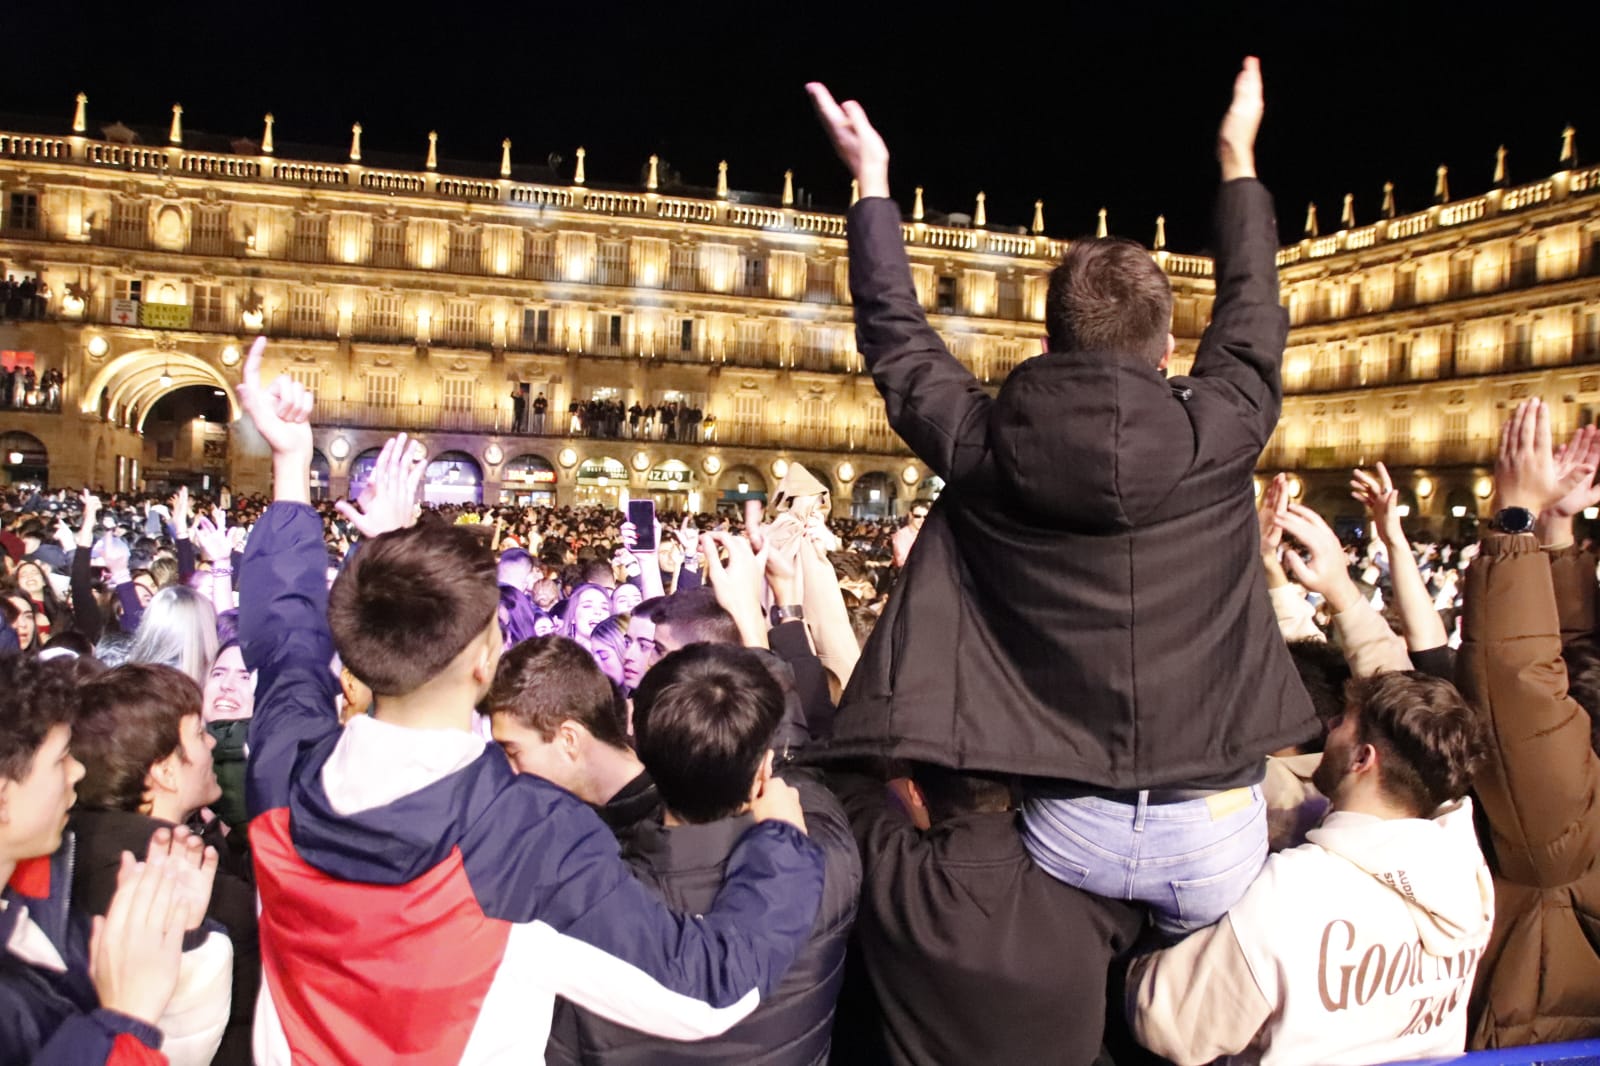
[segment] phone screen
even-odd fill
[[[630,500],[628,504],[628,519],[636,528],[637,535],[636,550],[651,551],[656,550],[655,504],[652,500]]]

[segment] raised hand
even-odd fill
[[[816,81],[805,85],[815,109],[839,156],[858,183],[858,191],[862,197],[889,197],[888,173],[889,152],[880,134],[873,128],[860,104],[852,99],[839,104],[825,86]]]
[[[1350,485],[1352,497],[1362,504],[1373,524],[1380,540],[1390,546],[1405,544],[1406,540],[1399,512],[1399,494],[1384,463],[1378,461],[1372,473],[1359,469],[1354,470]]]
[[[208,909],[219,861],[217,850],[204,844],[203,840],[183,825],[171,829],[161,828],[153,832],[147,851],[146,863],[159,854],[172,866],[177,896],[187,907],[187,931],[199,929]]]
[[[1278,521],[1286,511],[1290,502],[1287,479],[1287,475],[1280,473],[1273,477],[1264,490],[1258,508],[1258,524],[1260,536],[1260,553],[1263,559],[1276,562],[1282,535],[1282,528]]]
[[[760,595],[764,580],[763,567],[747,539],[729,533],[714,532],[701,535],[700,546],[705,558],[705,573],[715,593],[718,603],[732,615],[747,646],[767,647],[766,618],[761,606]],[[726,560],[722,559],[721,551],[726,551]]]
[[[1336,614],[1359,600],[1359,593],[1348,573],[1349,560],[1336,534],[1314,510],[1299,504],[1290,504],[1278,520],[1282,528],[1304,548],[1304,556],[1292,549],[1284,551],[1284,562],[1294,579],[1307,589],[1323,596]]]
[[[77,546],[87,550],[91,547],[97,530],[96,525],[101,507],[101,502],[87,487],[82,493],[83,516],[76,538]]]
[[[252,344],[243,366],[243,380],[236,390],[241,405],[276,456],[303,457],[308,464],[314,447],[309,421],[314,401],[313,394],[285,374],[264,387],[261,380],[262,354],[266,344],[266,337],[258,337]]]
[[[193,530],[193,537],[205,560],[214,563],[230,560],[233,546],[232,532],[227,525],[226,513],[219,508],[214,508],[211,517],[202,516],[195,524]]]
[[[182,486],[175,495],[172,515],[175,529],[175,539],[185,539],[190,535],[189,522],[192,515],[192,507],[187,486]]]
[[[1520,507],[1537,513],[1578,491],[1592,479],[1596,468],[1590,447],[1585,443],[1582,456],[1571,456],[1558,466],[1551,448],[1551,434],[1548,404],[1536,398],[1520,403],[1503,427],[1495,471],[1498,508]]]
[[[1259,60],[1252,56],[1245,58],[1234,83],[1232,100],[1219,128],[1217,151],[1224,181],[1255,176],[1254,144],[1263,114],[1264,106]]]
[[[771,777],[764,784],[761,791],[752,802],[751,813],[757,822],[772,820],[787,822],[804,833],[806,829],[799,793],[796,789],[779,778]]]
[[[1587,467],[1592,470],[1600,465],[1600,427],[1591,425],[1580,428],[1568,443],[1559,447],[1554,455],[1558,478],[1565,482],[1574,470]],[[1592,474],[1579,482],[1567,494],[1546,507],[1544,513],[1554,518],[1571,519],[1589,507],[1600,505],[1600,487],[1595,486]]]
[[[358,508],[343,500],[336,502],[336,508],[363,536],[372,537],[411,525],[416,519],[418,490],[425,467],[425,448],[402,433],[385,443],[367,483],[370,493],[363,491]]]

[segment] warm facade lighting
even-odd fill
[[[97,358],[104,356],[108,349],[108,344],[105,338],[99,334],[91,337],[87,343],[87,349],[90,355]]]
[[[329,450],[331,455],[335,460],[342,461],[350,455],[351,446],[348,440],[342,436],[336,438],[330,443]]]

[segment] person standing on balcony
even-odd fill
[[[523,387],[519,384],[513,387],[511,395],[513,411],[511,430],[514,434],[524,433],[527,402]]]
[[[545,419],[549,401],[541,391],[535,398],[533,402],[533,433],[537,435],[543,435],[545,431]]]

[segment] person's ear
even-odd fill
[[[1357,745],[1352,752],[1350,770],[1355,773],[1375,772],[1378,768],[1378,756],[1374,745],[1368,743]]]
[[[931,827],[931,817],[926,806],[924,794],[910,777],[898,777],[890,780],[886,786],[901,803],[913,824],[916,828],[925,830]]]
[[[773,776],[775,757],[775,752],[769,748],[763,759],[752,782],[749,798],[752,802],[762,794],[767,784]]]
[[[1166,370],[1173,354],[1175,350],[1175,336],[1169,332],[1166,339],[1166,349],[1157,368],[1161,370]]]
[[[574,763],[582,762],[583,753],[591,737],[587,729],[573,719],[566,719],[558,726],[555,740],[563,757]]]
[[[1048,354],[1050,350],[1048,335],[1040,337],[1040,350],[1041,354]]]
[[[180,751],[175,751],[153,764],[147,772],[145,780],[145,793],[146,803],[151,802],[154,796],[159,793],[175,794],[178,790],[178,764],[181,758]]]

